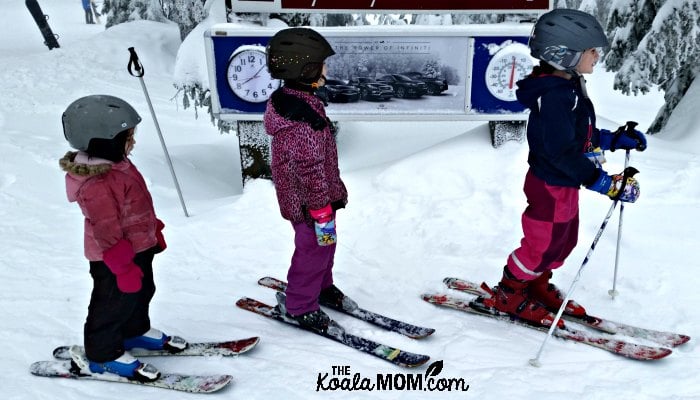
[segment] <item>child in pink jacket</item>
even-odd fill
[[[188,343],[180,337],[166,335],[150,326],[149,305],[155,291],[152,266],[153,256],[167,248],[162,233],[164,225],[156,216],[151,196],[142,176],[127,157],[134,146],[135,129],[141,118],[129,104],[118,98],[106,95],[92,95],[78,99],[68,106],[62,117],[65,138],[77,152],[68,152],[60,161],[60,166],[66,173],[66,188],[69,201],[78,203],[84,216],[84,253],[90,264],[93,288],[84,329],[84,354],[74,354],[74,360],[85,373],[112,373],[139,381],[154,381],[161,375],[155,367],[140,362],[127,351],[132,348],[165,349],[175,352],[184,350]],[[74,346],[73,353],[82,351]]]

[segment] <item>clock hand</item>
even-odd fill
[[[248,79],[241,83],[243,85],[245,84],[253,79],[258,78],[259,76],[258,74],[263,70],[265,66],[263,65],[252,77]]]

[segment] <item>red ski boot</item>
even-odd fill
[[[556,316],[541,305],[536,302],[531,300],[527,294],[529,281],[521,281],[511,276],[511,274],[504,268],[504,273],[502,278],[497,287],[494,288],[494,293],[491,299],[493,304],[485,299],[484,304],[490,305],[499,311],[507,313],[533,325],[550,327]],[[564,322],[559,320],[557,326],[559,328],[564,328]]]
[[[540,303],[551,312],[556,314],[561,306],[563,302],[564,297],[559,289],[554,285],[549,282],[553,274],[552,271],[547,271],[531,282],[527,285],[527,292],[530,299]],[[585,309],[573,300],[569,300],[564,311],[566,314],[578,317],[582,317],[587,315]]]

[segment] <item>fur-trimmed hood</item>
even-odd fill
[[[59,160],[59,164],[62,170],[72,175],[79,177],[90,177],[102,174],[108,172],[112,167],[113,162],[107,160],[96,158],[90,158],[86,153],[69,151]]]
[[[66,172],[66,191],[68,199],[71,203],[77,201],[77,196],[78,192],[84,183],[89,179],[107,173],[111,170],[114,163],[108,160],[97,158],[90,158],[86,152],[75,152],[69,151],[59,160],[59,164],[62,170]]]

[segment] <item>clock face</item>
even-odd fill
[[[505,101],[516,101],[515,90],[517,89],[516,82],[524,78],[532,71],[533,63],[528,51],[520,48],[521,47],[527,48],[525,45],[519,46],[512,45],[504,48],[496,53],[491,59],[486,69],[485,78],[487,87],[490,93],[498,99]]]
[[[247,49],[233,53],[229,62],[226,75],[229,86],[234,93],[243,100],[254,103],[259,103],[267,101],[275,90],[280,87],[281,81],[271,77],[266,64],[266,56],[264,51],[252,49]]]

